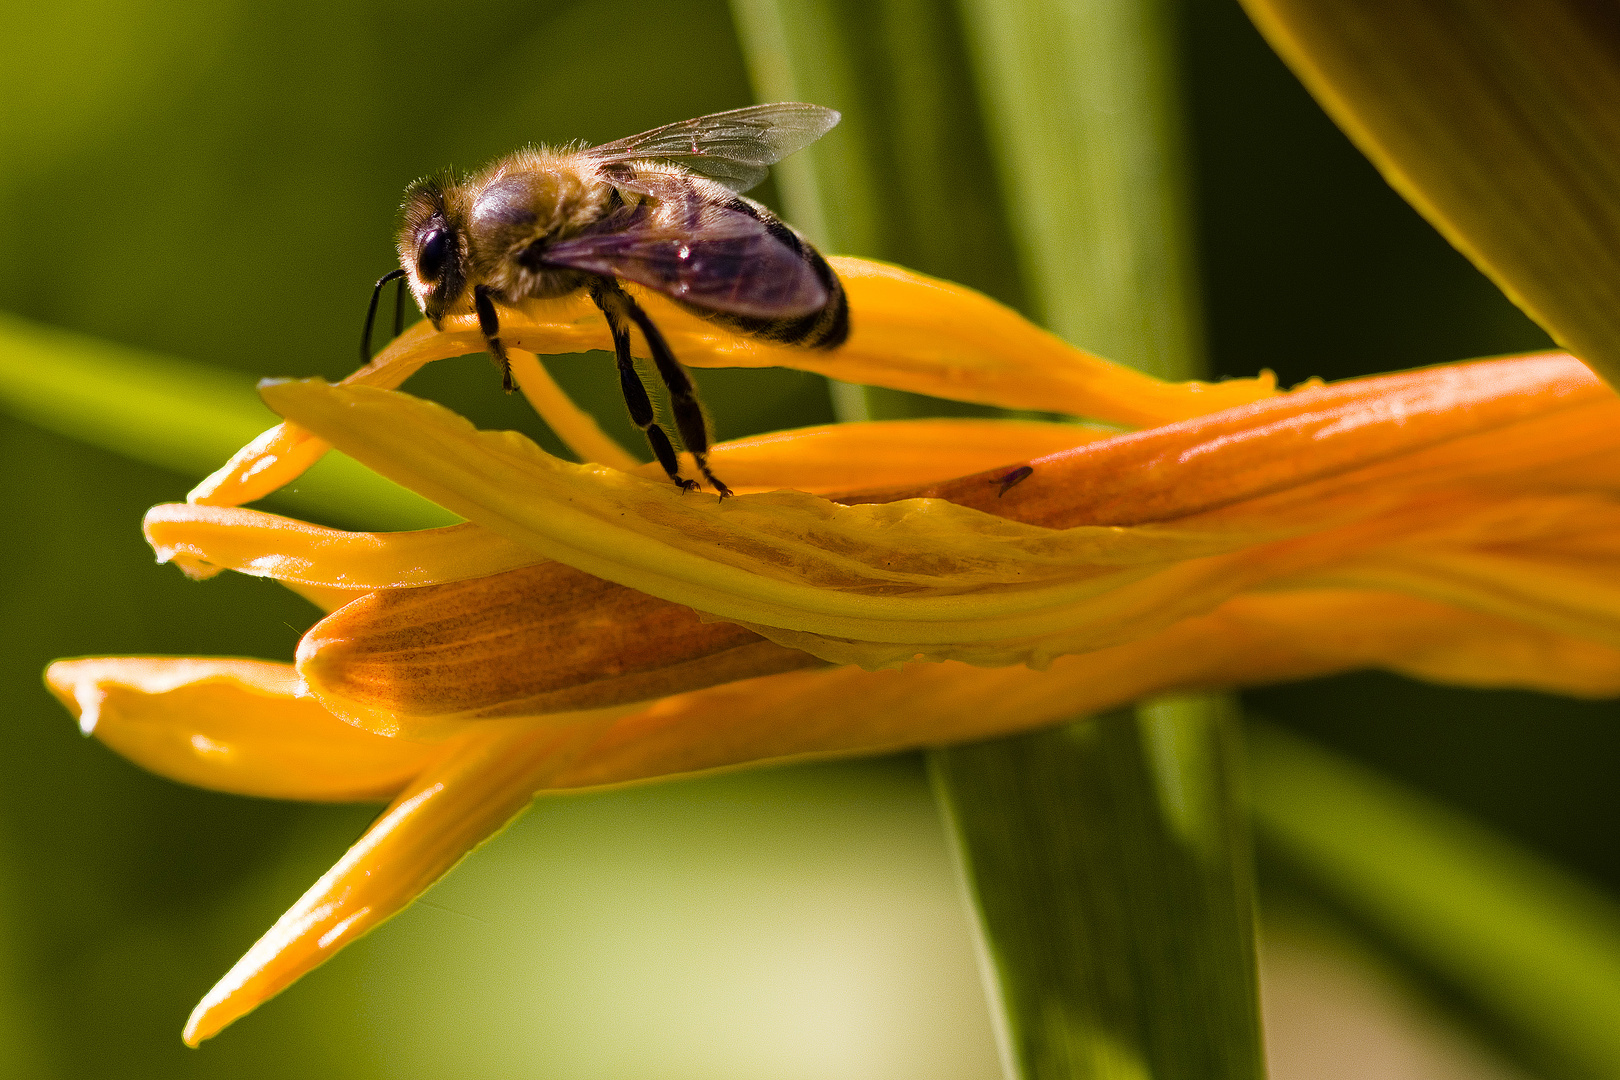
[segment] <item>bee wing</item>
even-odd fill
[[[584,151],[584,155],[606,164],[651,159],[675,163],[740,193],[750,189],[765,179],[768,167],[822,137],[840,121],[840,114],[834,110],[806,103],[776,103],[743,108],[678,122]]]
[[[639,222],[617,229],[586,234],[549,244],[543,256],[544,263],[622,278],[700,307],[738,315],[766,318],[798,318],[824,308],[829,299],[827,291],[801,250],[780,238],[758,220],[738,212],[717,207],[703,222],[689,231],[676,232]]]

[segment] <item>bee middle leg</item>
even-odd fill
[[[507,393],[513,393],[516,387],[504,345],[499,337],[499,320],[487,286],[479,285],[474,288],[474,304],[481,331],[485,337],[489,353],[501,372],[503,389]]]
[[[622,393],[633,423],[644,433],[656,458],[673,482],[687,491],[698,490],[698,482],[680,477],[678,457],[667,435],[655,421],[652,403],[631,356],[627,305],[633,305],[630,297],[609,280],[603,279],[589,286],[591,298],[603,312],[613,338]]]
[[[731,489],[711,472],[707,463],[708,440],[707,421],[690,375],[674,356],[658,328],[635,301],[613,281],[607,284],[619,296],[624,312],[642,332],[658,372],[668,391],[677,429],[686,447],[693,455],[698,469],[723,499],[732,495]]]

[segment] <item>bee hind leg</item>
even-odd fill
[[[485,337],[489,352],[493,361],[502,373],[502,386],[506,393],[513,393],[516,389],[509,360],[503,343],[499,337],[499,319],[486,286],[480,285],[474,289],[474,304],[481,331]]]
[[[707,420],[689,373],[675,358],[658,328],[628,294],[618,289],[628,315],[642,332],[659,374],[670,394],[670,401],[677,429],[688,450],[692,453],[700,472],[723,499],[732,495],[730,488],[713,474],[707,464],[708,439]]]
[[[591,285],[590,295],[603,312],[613,338],[621,388],[632,422],[643,432],[656,458],[674,483],[686,491],[698,490],[698,481],[684,479],[680,474],[678,458],[667,435],[655,421],[651,400],[635,366],[630,351],[629,326],[624,322],[625,306],[631,298],[610,281]]]

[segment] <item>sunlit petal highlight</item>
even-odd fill
[[[832,378],[1014,409],[1052,412],[1130,426],[1153,426],[1264,399],[1277,392],[1272,376],[1215,383],[1169,383],[1076,349],[994,300],[965,287],[866,259],[832,259],[843,280],[854,315],[850,340],[833,351],[784,347],[730,333],[652,293],[638,293],[682,363],[697,367],[788,367],[826,375]],[[329,447],[297,423],[285,423],[264,433],[191,493],[188,502],[237,506],[260,498],[295,479]],[[532,302],[502,315],[502,338],[510,348],[547,355],[613,348],[601,314],[584,295]],[[473,315],[445,319],[443,333],[422,322],[409,328],[367,365],[343,380],[343,385],[394,388],[432,360],[486,350]]]
[[[504,827],[560,768],[566,767],[614,714],[580,717],[573,725],[551,730],[509,724],[454,743],[442,760],[415,779],[351,849],[259,940],[197,1006],[184,1030],[184,1040],[193,1047],[286,987],[339,950],[399,912],[465,856]]]
[[[384,533],[339,530],[273,514],[239,508],[183,504],[161,504],[148,511],[144,523],[145,534],[161,562],[174,562],[191,577],[209,577],[223,569],[275,579],[288,584],[359,591],[429,585],[495,573],[540,561],[540,555],[490,531],[466,524],[424,530]]]
[[[145,769],[183,783],[237,794],[315,801],[360,801],[391,798],[440,752],[435,746],[376,737],[336,719],[305,691],[292,666],[251,660],[165,658],[105,658],[59,661],[47,668],[46,684],[78,719],[83,730]]]

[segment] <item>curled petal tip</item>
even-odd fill
[[[84,661],[55,661],[46,668],[44,680],[48,689],[66,706],[76,719],[81,735],[90,736],[94,734],[99,721],[101,707],[105,694],[94,680],[87,680],[80,677]]]

